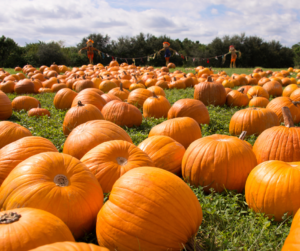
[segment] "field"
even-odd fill
[[[204,193],[202,187],[198,188],[192,188],[199,200],[203,211],[203,222],[198,233],[197,237],[202,244],[203,250],[280,250],[289,232],[292,220],[292,217],[286,217],[283,222],[278,223],[265,217],[261,214],[256,214],[247,207],[244,194],[239,194],[234,192],[212,193],[208,195]],[[53,104],[55,93],[44,93],[46,94],[30,95],[37,98],[41,103],[42,107],[47,108],[51,114],[51,118],[46,117],[38,118],[28,117],[26,112],[13,112],[13,116],[8,120],[22,125],[29,129],[34,136],[41,136],[51,140],[61,153],[66,139],[62,130],[62,125],[66,111],[56,110]],[[235,112],[242,108],[232,107],[217,107],[209,106],[210,124],[202,127],[202,137],[214,134],[224,134],[229,135],[229,123],[231,118]],[[145,139],[146,139],[151,128],[165,120],[163,119],[143,119],[142,126],[134,128],[124,128],[128,133],[136,146]],[[165,90],[167,98],[171,104],[180,99],[187,98],[193,98],[194,88],[188,88],[184,90]],[[250,74],[254,69],[224,69],[230,76],[233,72],[239,74],[243,73]],[[97,243],[95,234],[89,234],[81,241]],[[252,144],[255,142],[256,137],[252,136],[246,140]],[[12,100],[17,96],[14,94],[8,94],[8,97]],[[179,69],[189,73],[195,70],[192,69]],[[14,74],[14,69],[4,69],[9,72]],[[214,69],[215,73],[222,69]]]

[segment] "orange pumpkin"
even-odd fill
[[[96,230],[98,242],[100,246],[106,247],[110,250],[129,250],[160,251],[171,250],[178,251],[193,242],[194,237],[197,232],[202,221],[202,210],[197,198],[188,185],[175,175],[170,172],[158,168],[148,167],[139,167],[131,170],[118,179],[114,185],[108,200],[104,205],[98,214]],[[113,238],[106,233],[114,233]],[[154,193],[157,197],[154,201],[153,198]],[[184,214],[184,220],[181,219]]]
[[[283,91],[282,85],[279,82],[275,81],[270,81],[266,83],[263,86],[263,88],[267,91],[270,96],[277,97],[282,95]]]
[[[62,89],[67,88],[67,85],[63,83],[59,83],[61,84],[54,84],[51,88],[52,92],[55,92],[53,93],[57,92]]]
[[[294,90],[290,96],[290,99],[294,101],[300,101],[300,88],[296,89],[295,92]]]
[[[33,93],[35,92],[34,88],[35,89],[34,83],[31,80],[27,79],[23,79],[25,80],[21,80],[15,84],[14,91],[18,94],[22,94]]]
[[[269,102],[269,100],[263,97],[256,97],[252,98],[249,102],[249,107],[257,107],[266,108]]]
[[[89,169],[93,173],[97,179],[102,188],[104,193],[108,193],[111,191],[112,187],[117,180],[119,178],[131,169],[143,166],[154,166],[154,165],[150,157],[144,152],[140,149],[134,145],[126,141],[118,140],[111,141],[105,142],[95,147],[85,154],[81,160]]]
[[[171,89],[185,89],[186,87],[184,80],[180,79],[177,79],[175,76],[172,80],[172,82],[170,82],[168,86],[170,90]]]
[[[102,94],[101,97],[106,101],[104,102],[108,103],[114,100],[122,101],[121,99],[116,96],[112,94],[106,93],[107,94]]]
[[[105,93],[109,92],[112,89],[118,87],[116,83],[109,80],[104,80],[106,81],[102,81],[99,86],[99,89]]]
[[[202,137],[200,125],[193,119],[188,117],[181,117],[179,118],[169,119],[169,120],[162,122],[162,123],[155,126],[151,129],[148,137],[150,137],[160,135],[168,136],[172,138],[176,141],[183,145],[186,148],[194,141]]]
[[[18,96],[20,97],[16,97],[12,102],[12,106],[13,110],[18,111],[24,110],[28,111],[33,108],[39,107],[40,103],[36,98],[28,96]]]
[[[56,109],[67,109],[71,108],[72,103],[74,99],[77,95],[77,93],[67,88],[66,88],[59,90],[56,94],[54,98],[54,99],[53,103]]]
[[[127,99],[129,95],[130,92],[128,90],[124,89],[123,88],[122,84],[121,82],[120,87],[118,87],[111,89],[108,93],[108,94],[112,94],[119,98],[123,101]]]
[[[44,108],[40,108],[40,106],[37,108],[33,108],[28,111],[28,116],[31,117],[37,117],[46,116],[51,117],[51,116],[50,112],[46,109]]]
[[[10,251],[25,251],[33,249],[42,245],[65,241],[75,241],[70,230],[62,220],[52,214],[42,210],[31,208],[13,208],[15,209],[0,212],[0,237],[1,235],[0,242],[1,250]]]
[[[92,88],[96,87],[95,86],[94,84],[91,80],[83,79],[85,80],[80,80],[74,83],[73,87],[77,93],[78,92],[79,92],[85,89]]]
[[[86,153],[99,144],[107,141],[114,140],[124,140],[132,143],[130,136],[122,128],[115,124],[111,122],[103,120],[92,120],[94,121],[89,121],[76,127],[69,135],[67,139],[64,144],[63,153],[68,154],[80,160]]]
[[[243,106],[247,106],[249,102],[249,99],[247,95],[242,93],[244,90],[242,89],[239,91],[234,90],[228,93],[226,97],[226,102],[227,106],[236,106],[240,107]]]
[[[262,87],[258,86],[254,86],[248,90],[247,94],[250,100],[251,99],[254,97],[264,97],[268,99],[269,99],[269,95],[267,91]]]
[[[153,96],[153,93],[150,91],[146,89],[142,89],[140,88],[131,92],[128,97],[127,102],[130,104],[137,106],[138,108],[142,108],[144,103],[147,98]]]
[[[290,96],[293,92],[299,88],[297,84],[291,84],[287,86],[286,86],[284,90],[283,91],[282,96],[286,97],[290,97]]]
[[[155,118],[167,118],[169,109],[171,108],[171,104],[169,102],[164,96],[159,96],[161,95],[156,96],[154,92],[153,95],[153,96],[146,99],[143,105],[143,116],[146,118],[154,117]]]
[[[14,88],[16,83],[14,81],[8,80],[10,81],[4,81],[0,83],[0,90],[5,93],[12,93],[14,92]]]
[[[52,244],[41,246],[35,249],[31,250],[32,251],[110,251],[107,249],[90,243],[66,242],[58,242]]]
[[[281,251],[295,251],[299,250],[300,246],[299,232],[300,222],[300,211],[299,209],[293,219],[289,234],[286,239],[282,248]]]
[[[106,102],[102,97],[91,88],[92,89],[87,89],[82,91],[74,98],[72,103],[72,107],[76,107],[77,106],[79,101],[80,101],[84,104],[90,104],[95,106],[101,111]]]
[[[166,95],[163,89],[164,88],[162,88],[158,86],[152,86],[148,88],[147,89],[153,92],[157,95],[163,96],[166,97]]]
[[[12,103],[8,97],[4,92],[0,91],[0,120],[5,120],[9,118],[12,114]]]
[[[217,192],[221,192],[225,189],[230,190],[236,190],[240,192],[244,189],[246,180],[249,173],[257,164],[256,158],[250,146],[242,140],[241,140],[236,137],[215,134],[215,135],[208,136],[197,140],[192,143],[186,151],[182,161],[182,174],[183,178],[190,182],[192,185],[204,187],[204,191],[208,193],[212,187]]]
[[[146,139],[137,146],[146,153],[151,158],[153,162],[155,167],[158,167],[176,174],[181,174],[181,164],[183,156],[185,152],[185,148],[179,143],[173,139],[169,137],[165,136],[153,136]]]

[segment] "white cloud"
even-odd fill
[[[173,38],[198,40],[202,43],[209,43],[217,36],[232,35],[244,32],[248,35],[257,35],[268,41],[275,39],[288,46],[299,42],[300,32],[300,6],[297,0],[271,0],[267,1],[251,0],[214,0],[199,4],[198,0],[183,1],[179,0],[152,1],[148,0],[141,1],[135,0],[84,0],[80,1],[70,0],[53,0],[49,1],[43,0],[15,0],[5,2],[5,10],[0,17],[0,34],[14,39],[22,45],[29,42],[66,40],[66,45],[75,45],[84,37],[92,33],[108,34],[113,40],[121,36],[134,36],[141,32],[156,35],[167,35]]]

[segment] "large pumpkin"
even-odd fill
[[[128,126],[126,127],[140,126],[142,122],[142,114],[138,108],[133,105],[124,102],[116,101],[112,101],[107,104],[106,104],[102,110],[103,115],[105,119],[116,124],[120,126]]]
[[[106,248],[100,247],[97,245],[89,243],[85,243],[81,242],[82,243],[76,242],[59,242],[51,244],[42,246],[41,246],[35,249],[29,250],[32,251],[110,251]]]
[[[11,172],[3,183],[0,189],[0,207],[3,211],[21,207],[30,207],[44,210],[55,215],[63,221],[69,227],[75,238],[81,237],[93,230],[97,214],[103,204],[103,192],[97,180],[84,164],[75,158],[69,155],[60,153],[47,152],[32,156],[22,162]]]
[[[188,117],[192,118],[197,121],[199,125],[204,124],[209,124],[210,120],[208,110],[204,104],[201,101],[193,99],[181,99],[177,101],[176,101],[171,108],[168,113],[168,119],[170,119],[180,117]]]
[[[130,136],[122,128],[115,124],[111,122],[103,120],[93,120],[80,125],[74,129],[69,135],[67,139],[64,144],[63,153],[68,154],[78,159],[80,159],[89,151],[96,146],[104,142],[114,140],[124,140],[132,143]]]
[[[142,89],[140,88],[131,92],[128,97],[127,102],[130,104],[137,106],[138,108],[142,108],[144,103],[147,98],[153,96],[153,93],[150,91],[146,89]]]
[[[72,107],[66,114],[63,123],[63,131],[66,136],[70,134],[73,129],[82,124],[92,120],[100,120],[104,119],[104,118],[101,112],[98,108],[93,105],[89,104],[82,104],[81,101],[78,101],[78,105],[76,107]]]
[[[263,108],[248,108],[236,112],[231,118],[229,127],[229,131],[231,135],[240,135],[243,131],[247,131],[247,135],[259,135],[265,130],[271,127],[275,126],[279,126],[279,120],[277,116],[273,111]]]
[[[155,167],[158,167],[166,170],[176,174],[181,174],[181,164],[183,156],[185,152],[185,148],[179,143],[173,139],[169,137],[165,136],[153,136],[146,139],[138,145],[139,148],[149,155],[153,162]]]
[[[93,173],[97,179],[102,188],[104,193],[109,193],[117,179],[131,169],[143,166],[154,166],[153,162],[149,156],[139,148],[132,144],[126,141],[118,140],[111,141],[105,142],[95,147],[85,154],[81,160],[89,169]]]
[[[279,160],[287,162],[291,162],[300,161],[300,127],[294,127],[294,124],[288,108],[284,107],[283,109],[283,115],[286,126],[276,126],[268,129],[263,132],[257,139],[253,147],[253,150],[257,158],[258,163],[270,160]]]
[[[257,164],[256,158],[250,146],[242,140],[236,137],[216,134],[199,139],[192,143],[186,151],[182,161],[182,175],[185,180],[189,181],[192,185],[204,187],[204,191],[208,193],[212,187],[217,192],[221,192],[225,190],[236,190],[239,192],[243,191],[247,177],[250,172]]]
[[[95,106],[101,111],[106,102],[99,94],[92,90],[94,89],[92,88],[88,89],[86,89],[82,91],[74,98],[72,103],[72,107],[76,107],[77,106],[79,101],[80,101],[84,104],[90,104]]]
[[[298,210],[293,219],[289,234],[286,239],[282,248],[281,251],[298,251],[300,248],[300,240],[299,236],[300,222],[300,210]]]
[[[224,86],[215,82],[214,83],[210,77],[207,82],[203,82],[196,85],[195,86],[194,95],[194,99],[202,101],[206,106],[211,104],[215,106],[221,106],[225,104],[226,100],[226,92]]]
[[[21,96],[14,98],[12,102],[12,106],[13,110],[18,111],[24,110],[28,111],[33,108],[36,108],[40,106],[40,103],[36,98],[28,96]]]
[[[150,132],[148,137],[150,137],[160,135],[168,136],[172,138],[181,144],[186,148],[194,141],[202,137],[200,125],[193,119],[188,117],[179,117],[181,118],[176,118],[165,121],[153,127]]]
[[[13,208],[15,209],[0,212],[0,246],[2,251],[27,251],[43,245],[65,241],[75,241],[70,230],[62,220],[52,214],[42,210],[31,208]]]
[[[72,103],[74,99],[77,95],[77,93],[73,91],[68,88],[64,88],[64,89],[59,90],[56,94],[53,102],[56,109],[67,109],[71,108]]]
[[[179,251],[186,247],[186,250],[193,250],[188,248],[186,244],[194,239],[195,234],[197,233],[202,221],[202,210],[197,198],[187,184],[178,177],[170,172],[158,168],[148,167],[139,167],[131,170],[121,177],[114,185],[108,200],[104,205],[98,214],[96,230],[98,242],[100,246],[106,247],[110,250],[130,251],[137,251],[141,250],[146,251],[161,251],[170,250]]]
[[[2,121],[4,122],[0,122],[0,149],[9,144],[15,141],[28,136],[32,136],[31,132],[26,128],[18,124],[8,121]]]
[[[34,155],[44,152],[58,152],[58,151],[50,140],[41,137],[31,136],[27,136],[13,142],[0,149],[0,186],[10,172],[21,162],[26,159]]]
[[[35,92],[35,88],[34,84],[31,80],[27,79],[23,79],[25,80],[21,80],[15,84],[14,91],[18,94],[22,94],[33,93]]]
[[[95,87],[93,82],[91,80],[87,80],[83,79],[85,80],[80,80],[76,82],[75,83],[73,87],[77,93],[78,92],[79,92],[85,89],[92,88],[94,88]]]
[[[0,120],[5,120],[9,118],[12,114],[12,104],[10,100],[6,94],[1,91],[0,92]]]
[[[272,161],[267,161],[260,164],[253,169],[247,179],[245,191],[245,195],[248,206],[256,212],[263,213],[271,218],[274,216],[276,221],[282,221],[284,214],[293,215],[297,212],[300,207],[300,201],[293,199],[298,197],[300,193],[299,178],[300,180],[300,162],[289,162],[291,163],[274,160]]]
[[[155,118],[167,118],[169,109],[171,108],[171,105],[167,99],[163,96],[158,95],[158,96],[154,93],[153,92],[153,96],[146,99],[143,105],[143,116],[146,118],[154,117]]]

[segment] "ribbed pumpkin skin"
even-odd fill
[[[0,123],[0,149],[9,144],[15,141],[28,136],[32,136],[31,132],[26,128],[18,124],[8,121],[3,121],[1,122]]]
[[[0,212],[0,217],[6,213],[14,212],[22,216],[18,220],[12,223],[4,224],[0,224],[0,242],[1,250],[6,251],[25,251],[33,249],[40,246],[57,242],[68,241],[75,241],[73,236],[71,232],[64,222],[54,215],[42,210],[31,208],[16,208],[14,209]]]
[[[257,158],[258,163],[261,163],[265,161],[272,160],[279,160],[287,162],[291,162],[300,161],[300,127],[294,127],[288,128],[284,126],[277,126],[268,129],[263,132],[257,139],[253,147],[253,150]]]
[[[35,87],[33,82],[32,81],[28,79],[23,79],[25,80],[21,80],[15,84],[14,91],[18,94],[34,93],[35,92],[34,87]]]
[[[64,144],[63,153],[68,154],[78,159],[80,159],[89,151],[96,146],[104,142],[114,140],[124,140],[132,143],[131,139],[127,132],[117,125],[111,122],[103,120],[93,120],[80,125],[73,130],[69,135]]]
[[[4,81],[0,83],[0,90],[5,93],[13,93],[14,91],[15,84],[16,82],[9,80],[11,81]]]
[[[6,210],[22,207],[30,207],[44,210],[55,215],[63,221],[69,227],[75,238],[79,238],[92,231],[95,225],[96,216],[103,204],[103,192],[97,180],[84,164],[72,156],[60,153],[46,152],[31,157],[20,163],[9,175],[0,188],[0,208]],[[59,186],[55,181],[56,175],[63,175],[67,178],[68,182],[67,186]]]
[[[262,87],[258,86],[254,86],[248,90],[247,94],[249,98],[250,99],[256,96],[259,97],[264,97],[268,99],[269,99],[269,93]]]
[[[287,86],[283,91],[282,96],[286,97],[290,97],[290,96],[295,90],[299,88],[297,84],[291,84]]]
[[[46,116],[50,117],[51,116],[50,112],[46,109],[42,108],[33,108],[28,111],[28,115],[29,117],[33,117],[36,116],[34,117]]]
[[[155,95],[165,96],[163,97],[167,96],[166,95],[163,89],[164,88],[162,88],[158,86],[152,86],[148,88],[147,89],[155,93]]]
[[[269,100],[263,97],[256,97],[252,98],[249,102],[249,107],[257,107],[266,108],[269,103]]]
[[[167,118],[169,109],[171,108],[171,105],[167,99],[163,96],[157,95],[159,96],[151,97],[147,98],[144,103],[143,106],[143,116],[146,118],[152,118],[150,117],[157,118]]]
[[[104,120],[104,118],[101,112],[98,108],[93,105],[89,104],[87,104],[82,106],[80,105],[75,106],[77,107],[73,107],[66,113],[63,124],[63,131],[66,136],[70,134],[73,129],[82,124],[92,120]]]
[[[230,92],[229,92],[226,97],[226,104],[229,106],[233,106],[233,107],[237,106],[239,107],[243,106],[247,106],[249,102],[249,99],[247,95],[235,90],[234,90]]]
[[[294,101],[300,101],[300,88],[297,89],[293,92],[292,93],[290,96],[290,99]]]
[[[282,86],[279,82],[275,81],[271,81],[266,83],[263,85],[263,88],[267,91],[269,95],[274,97],[281,96],[283,92],[283,90]]]
[[[140,126],[142,122],[142,115],[139,109],[133,105],[118,101],[112,101],[107,104],[106,104],[102,110],[102,113],[105,119],[106,120],[114,123],[120,126],[128,126],[126,127]]]
[[[20,163],[24,160],[34,155],[44,152],[59,152],[50,140],[41,137],[33,136],[29,136],[22,138],[11,143],[0,149],[0,186],[11,171]]]
[[[101,111],[106,102],[100,95],[95,92],[91,90],[92,88],[91,89],[87,89],[82,91],[73,99],[72,106],[73,107],[78,105],[78,101],[80,101],[84,104],[91,104],[95,106]]]
[[[116,87],[112,89],[108,92],[108,94],[112,94],[116,96],[122,100],[123,101],[127,99],[129,95],[130,92],[128,90],[124,89],[121,90],[120,87]]]
[[[66,88],[59,90],[56,94],[53,102],[56,109],[67,109],[71,108],[72,103],[74,99],[77,95],[77,93],[67,88]]]
[[[40,102],[36,99],[34,97],[24,96],[20,96],[13,99],[12,104],[13,111],[14,110],[19,111],[24,110],[28,111],[33,108],[37,108],[40,104]]]
[[[79,80],[81,81],[77,81],[75,85],[75,88],[76,92],[79,92],[85,89],[92,88],[94,88],[95,87],[93,82],[89,80]]]
[[[146,89],[142,89],[140,88],[131,92],[128,97],[127,101],[128,103],[136,106],[140,108],[142,108],[144,103],[147,98],[153,96],[153,93],[150,91]]]
[[[96,245],[89,243],[68,242],[67,242],[57,242],[59,243],[54,243],[49,245],[45,245],[29,251],[110,251],[106,248],[100,247]]]
[[[102,94],[101,97],[106,101],[104,102],[108,103],[114,100],[122,101],[121,99],[116,96],[112,94],[106,93],[107,94]]]
[[[129,251],[164,251],[168,250],[179,251],[197,231],[202,221],[202,209],[195,195],[189,187],[178,177],[170,172],[158,168],[144,167],[140,167],[131,170],[117,180],[110,194],[109,199],[98,213],[96,231],[99,245],[106,247],[111,250]]]
[[[202,137],[200,125],[193,119],[188,117],[183,117],[181,118],[176,118],[165,121],[153,127],[150,132],[148,137],[150,137],[160,135],[168,136],[172,138],[176,141],[183,145],[186,148],[194,141]]]
[[[6,94],[1,91],[0,92],[0,120],[5,120],[9,118],[12,114],[12,104],[10,100]]]
[[[264,213],[271,218],[274,216],[276,221],[282,221],[283,214],[294,215],[300,207],[300,201],[292,198],[298,198],[300,193],[300,162],[285,162],[276,160],[274,161],[268,161],[260,164],[251,171],[246,183],[245,195],[248,206],[256,212]]]
[[[118,140],[111,141],[105,142],[95,147],[85,154],[81,160],[89,169],[93,173],[97,179],[102,188],[104,193],[107,193],[111,191],[112,187],[118,178],[119,178],[131,169],[143,166],[150,166],[154,167],[154,164],[149,156],[139,148],[132,144],[126,141]]]
[[[293,219],[291,227],[289,234],[286,239],[282,248],[281,251],[298,251],[300,248],[299,227],[300,229],[300,210],[298,210]]]
[[[236,112],[232,117],[230,121],[229,130],[229,134],[239,136],[243,131],[247,131],[247,136],[254,135],[259,135],[265,130],[271,127],[275,126],[279,126],[279,120],[277,116],[273,111],[263,108],[248,108]]]
[[[171,172],[177,174],[181,174],[181,164],[183,156],[185,152],[185,148],[179,143],[173,139],[169,137],[165,136],[153,136],[146,139],[137,146],[146,153],[153,160],[154,166]]]
[[[117,84],[116,83],[109,80],[104,80],[106,81],[102,81],[99,86],[99,89],[105,93],[109,92],[111,89],[112,91],[112,89],[117,87]]]
[[[186,151],[182,161],[182,174],[183,178],[189,181],[192,185],[199,186],[203,186],[205,192],[209,192],[209,189],[213,188],[217,192],[222,192],[225,188],[228,190],[236,190],[240,192],[245,188],[245,184],[247,177],[250,172],[257,164],[256,158],[250,146],[243,141],[235,137],[215,134],[195,141],[189,147]]]
[[[215,106],[222,106],[225,104],[226,100],[226,93],[225,89],[222,84],[218,84],[214,82],[205,82],[195,85],[194,95],[194,99],[202,101],[206,106],[211,104]]]
[[[287,97],[278,97],[269,102],[266,108],[271,110],[274,112],[275,112],[279,119],[280,123],[284,121],[283,118],[282,111],[282,107],[288,107],[291,113],[294,123],[296,124],[300,122],[300,105],[297,105],[297,106],[293,104],[291,99]]]

